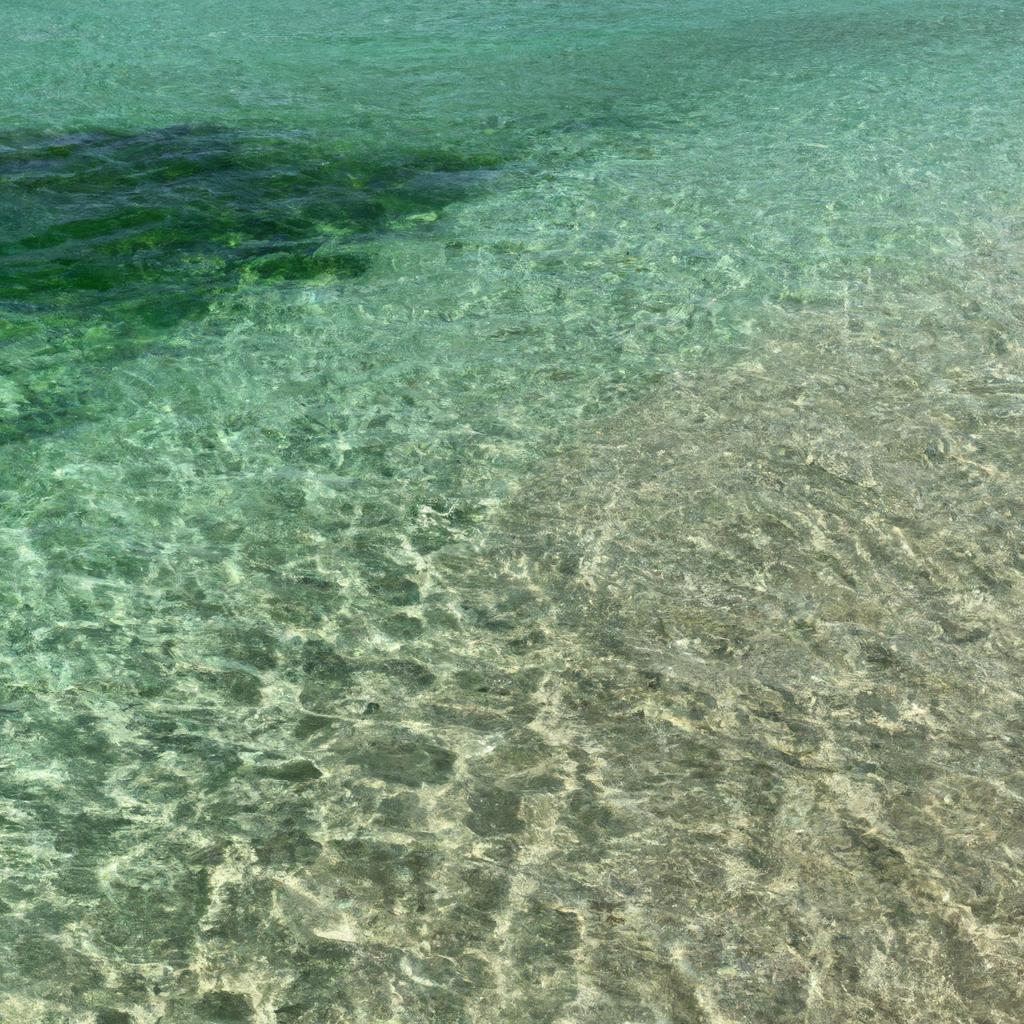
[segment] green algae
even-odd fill
[[[130,359],[154,345],[182,322],[204,315],[216,300],[242,286],[337,283],[368,272],[374,239],[389,229],[424,230],[447,204],[478,191],[500,160],[495,154],[463,156],[444,151],[412,150],[365,158],[294,132],[263,132],[185,125],[131,134],[98,130],[54,136],[0,136],[0,335],[5,340],[0,359],[0,442],[53,430],[73,418],[98,368]]]

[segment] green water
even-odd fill
[[[1024,1003],[1022,677],[1024,666],[1024,358],[1024,12],[1011,3],[908,0],[434,3],[10,0],[0,72],[0,922],[1,1024],[535,1024],[1018,1023]]]

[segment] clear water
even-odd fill
[[[7,0],[0,82],[0,820],[0,1020],[5,1024],[413,1024],[685,1024],[1018,1021],[1024,996],[1022,746],[1024,307],[1024,11],[1012,3],[897,0],[802,2],[357,2]]]

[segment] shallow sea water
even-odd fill
[[[10,0],[0,81],[0,949],[2,1024],[697,1024],[899,1022],[1018,1024],[1024,999],[1024,724],[1020,683],[1024,661],[1024,203],[1024,13],[1013,4],[924,2],[632,3],[268,3]]]

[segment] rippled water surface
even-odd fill
[[[1024,11],[1010,3],[931,0],[490,2],[8,0],[0,88],[0,1016],[1,1024],[1020,1024],[1024,974],[1024,442]]]

